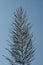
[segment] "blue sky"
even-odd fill
[[[32,30],[34,34],[34,41],[35,39],[34,45],[36,49],[35,54],[35,60],[30,64],[33,65],[43,65],[43,0],[0,0],[0,65],[9,65],[9,62],[1,55],[5,54],[3,55],[8,55],[8,53],[5,49],[7,46],[7,41],[6,40],[10,38],[8,37],[9,33],[8,28],[9,28],[11,23],[13,19],[13,15],[14,11],[16,11],[17,8],[21,6],[23,7],[23,8],[27,13],[27,17],[29,22],[33,25]]]

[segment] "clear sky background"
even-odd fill
[[[36,49],[35,54],[35,60],[30,64],[33,65],[43,65],[43,0],[0,0],[0,65],[9,65],[9,62],[1,55],[8,55],[8,53],[5,49],[7,46],[7,41],[5,41],[9,39],[8,35],[9,33],[8,27],[9,28],[11,23],[13,19],[13,15],[14,11],[16,11],[17,8],[21,6],[23,7],[23,8],[27,13],[27,17],[29,22],[31,22],[32,26],[33,24],[32,30],[34,34],[34,41],[35,39],[34,45]]]

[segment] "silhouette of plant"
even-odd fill
[[[14,21],[12,23],[12,29],[10,31],[10,35],[11,43],[9,40],[10,45],[9,43],[10,49],[6,48],[10,53],[11,54],[11,58],[6,57],[6,58],[10,63],[12,65],[19,65],[17,64],[22,65],[30,65],[31,61],[33,60],[34,52],[35,51],[33,45],[32,40],[33,36],[34,35],[30,33],[31,25],[31,24],[27,22],[27,19],[23,9],[22,8],[22,7],[19,8],[17,9],[15,14],[14,12]]]

